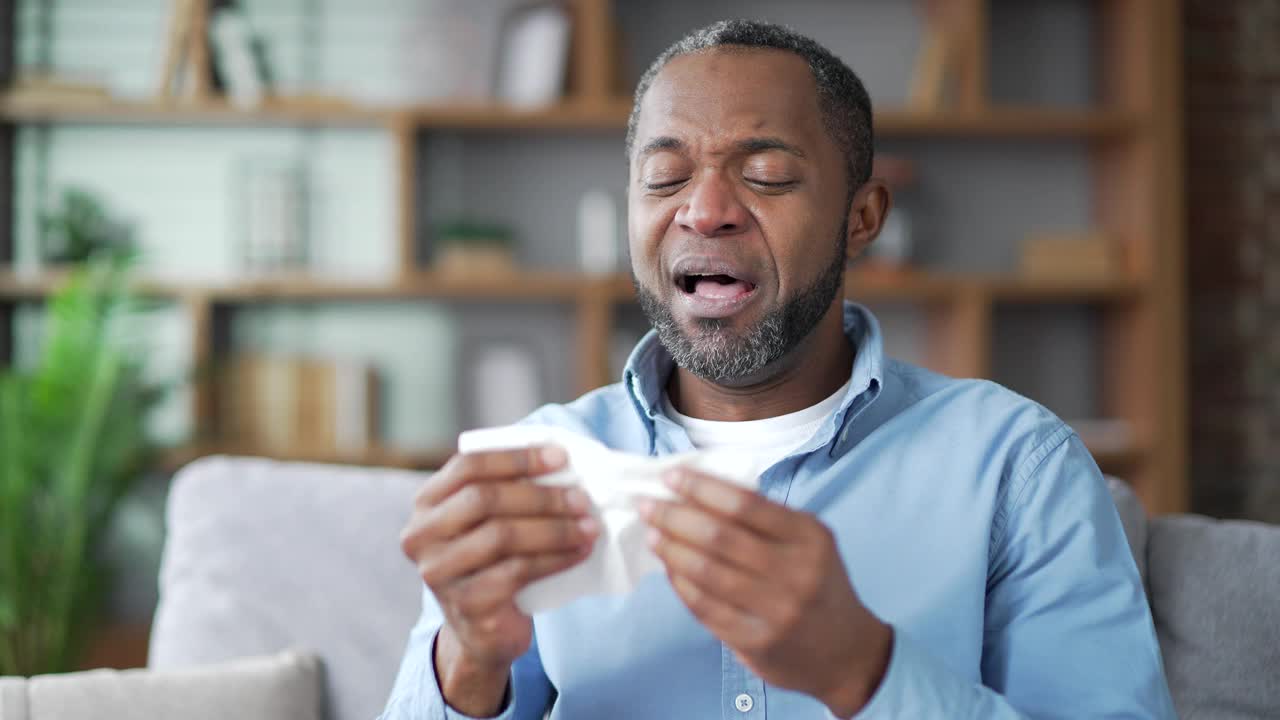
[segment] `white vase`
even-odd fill
[[[497,97],[503,102],[521,108],[545,107],[557,103],[562,97],[565,83],[569,49],[571,24],[569,15],[559,3],[543,3],[537,5],[518,7],[511,11],[504,22],[501,42]]]

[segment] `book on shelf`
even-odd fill
[[[1121,275],[1120,243],[1102,230],[1078,232],[1037,233],[1023,241],[1020,250],[1020,272],[1025,277],[1048,280],[1089,282],[1113,280]]]
[[[949,31],[933,22],[927,25],[911,78],[907,104],[913,111],[932,112],[940,110],[944,106],[947,79],[950,72],[954,50],[954,43]]]
[[[207,100],[223,94],[235,108],[248,111],[259,107],[269,95],[269,76],[259,37],[252,30],[245,11],[231,0],[172,0],[169,20],[163,44],[164,54],[157,90],[158,99]]]
[[[201,95],[208,87],[208,78],[203,77],[209,70],[207,66],[207,41],[205,37],[208,15],[208,0],[172,0],[164,43],[164,56],[157,85],[157,97],[162,100],[178,98],[187,99]]]
[[[369,451],[376,443],[376,420],[378,407],[376,371],[366,363],[279,355],[242,354],[233,358],[226,368],[220,383],[220,404],[222,408],[222,436],[234,447],[259,452],[284,455],[311,454],[328,457],[360,454]]]

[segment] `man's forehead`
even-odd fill
[[[779,135],[802,141],[815,130],[821,128],[815,83],[806,61],[798,55],[783,50],[729,47],[687,54],[672,59],[659,73],[643,98],[638,121],[638,142],[643,147],[645,137],[666,136],[681,130],[713,129],[719,131]]]
[[[801,75],[811,76],[807,61],[797,53],[777,48],[733,45],[723,45],[679,55],[668,61],[655,78],[654,85],[680,75],[698,72],[707,73],[722,78],[738,72],[751,78],[760,79],[759,72],[784,75],[792,80]]]

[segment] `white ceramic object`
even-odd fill
[[[482,349],[474,359],[474,365],[469,369],[476,422],[485,427],[514,423],[527,416],[541,404],[541,396],[536,359],[530,350],[515,344],[496,344]]]
[[[616,272],[619,264],[618,209],[616,200],[605,190],[593,189],[584,193],[579,202],[577,231],[580,266],[585,273],[606,274]]]
[[[565,81],[570,39],[570,19],[567,12],[556,3],[516,8],[507,19],[503,36],[500,67],[498,77],[498,98],[506,103],[520,108],[533,108],[551,105],[561,100]]]

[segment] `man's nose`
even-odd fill
[[[739,200],[728,182],[716,175],[695,180],[695,186],[687,201],[678,211],[675,220],[682,228],[705,238],[735,233],[743,229],[747,222],[747,210]]]

